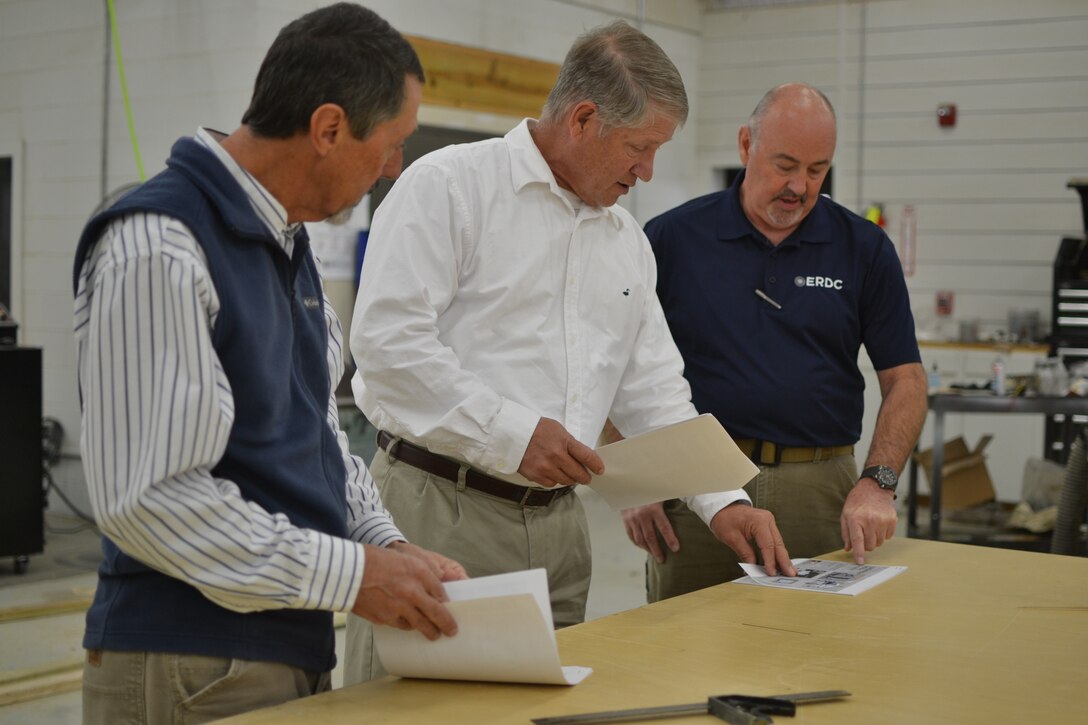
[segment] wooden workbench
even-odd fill
[[[871,564],[908,565],[909,571],[856,597],[725,584],[559,631],[560,660],[566,665],[589,665],[596,671],[573,688],[413,680],[387,678],[222,721],[235,724],[318,723],[528,723],[533,717],[700,701],[713,694],[770,694],[831,689],[848,689],[854,695],[844,701],[801,706],[795,719],[777,718],[783,723],[901,723],[1088,722],[1088,692],[1083,667],[1088,651],[1088,559],[910,539],[894,539],[868,557]],[[718,722],[707,715],[658,722]]]

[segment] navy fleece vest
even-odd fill
[[[232,387],[236,415],[225,452],[212,474],[237,483],[243,497],[270,512],[284,514],[295,525],[346,538],[345,468],[337,441],[326,419],[330,395],[327,361],[327,332],[320,282],[305,232],[300,228],[290,260],[252,209],[242,189],[213,154],[190,138],[175,143],[165,170],[89,222],[82,235],[75,260],[76,279],[88,254],[111,218],[143,210],[176,217],[190,228],[203,249],[221,305],[211,340]],[[281,662],[315,672],[331,669],[335,664],[332,618],[328,612],[277,609],[248,613],[232,612],[213,603],[192,586],[150,568],[121,552],[106,536],[95,601],[88,613],[84,646],[93,649],[163,651]]]

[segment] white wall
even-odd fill
[[[106,191],[139,179],[115,66],[111,58],[106,145],[102,144],[106,41],[105,0],[0,0],[0,154],[14,157],[13,314],[20,323],[20,343],[44,347],[44,412],[63,422],[68,454],[78,452],[79,412],[71,321],[71,258],[81,228]],[[147,177],[162,169],[172,142],[204,125],[230,132],[236,127],[249,99],[260,61],[279,28],[300,14],[328,3],[316,0],[115,0],[120,41],[139,149]],[[405,33],[560,63],[577,33],[619,16],[642,27],[673,57],[692,94],[697,81],[700,9],[695,0],[373,0],[364,2]],[[694,123],[660,153],[654,195],[639,190],[625,202],[642,221],[690,197],[690,173],[696,162]],[[521,119],[424,107],[422,122],[504,132]],[[77,465],[57,470],[58,482],[80,502],[81,481]],[[101,173],[103,153],[106,158],[106,180]]]
[[[806,81],[823,89],[835,104],[840,118],[834,198],[857,211],[876,201],[885,205],[889,234],[898,244],[902,206],[913,203],[917,210],[917,272],[908,280],[915,317],[925,333],[936,326],[934,302],[936,290],[955,291],[954,319],[945,329],[956,332],[955,319],[980,318],[984,334],[1006,326],[1008,308],[1037,309],[1049,325],[1052,263],[1062,236],[1084,235],[1079,198],[1065,185],[1070,178],[1088,175],[1088,7],[1084,0],[968,0],[878,0],[711,12],[705,18],[700,82],[699,155],[704,191],[713,188],[713,168],[737,164],[736,132],[763,92],[779,82]],[[935,108],[944,101],[958,104],[958,124],[952,129],[938,128]]]

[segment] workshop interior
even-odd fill
[[[896,545],[934,542],[972,547],[972,555],[1003,562],[1069,561],[1073,587],[1079,582],[1080,602],[1037,605],[1065,617],[1050,630],[1042,623],[1023,637],[1047,653],[1057,631],[1083,631],[1088,606],[1088,4],[1077,0],[361,0],[387,19],[421,54],[428,82],[416,132],[405,142],[404,165],[449,145],[503,136],[525,117],[535,117],[569,45],[584,30],[620,18],[652,37],[676,63],[692,104],[688,122],[658,152],[652,183],[640,184],[619,202],[640,225],[697,196],[729,188],[741,170],[736,134],[765,89],[794,80],[820,87],[837,109],[837,147],[822,193],[885,231],[903,269],[928,389],[928,412],[912,455],[899,475]],[[80,392],[73,329],[72,267],[77,241],[86,222],[162,169],[173,141],[202,127],[236,128],[252,91],[252,79],[276,30],[300,14],[328,3],[300,0],[0,0],[0,723],[79,723],[84,652],[79,644],[103,552],[81,460]],[[564,664],[594,650],[582,627],[613,622],[618,652],[627,652],[627,632],[678,616],[678,605],[646,605],[645,554],[629,542],[619,514],[591,494],[582,496],[592,536],[593,572],[585,624],[558,633]],[[766,690],[679,695],[660,716],[703,715],[707,722],[881,722],[847,678],[794,691],[767,678]],[[325,289],[346,333],[350,330],[371,217],[395,182],[382,180],[346,225],[306,224],[320,259]],[[376,451],[376,431],[354,403],[351,359],[336,390],[341,421],[353,451],[369,463]],[[857,360],[865,384],[861,440],[853,448],[859,472],[865,464],[881,404],[881,383],[864,347]],[[521,686],[533,707],[521,704],[513,721],[588,722],[569,713],[620,710],[579,703],[564,714],[547,700],[562,688]],[[427,683],[414,697],[395,686],[385,693],[407,708],[412,697],[467,700],[477,696]],[[903,586],[930,561],[913,557],[908,572],[852,599],[850,616],[888,586]],[[1081,684],[1069,684],[1055,719],[1087,704]],[[641,719],[672,696],[639,699],[630,715]],[[577,692],[615,675],[600,664]],[[1080,683],[1079,670],[1054,672],[1056,682]],[[773,640],[780,660],[791,652],[787,634]],[[897,655],[911,649],[905,635],[890,637]],[[343,615],[336,622],[338,659],[343,657]],[[997,633],[978,652],[1002,651]],[[1028,590],[1021,611],[1032,618],[1034,595]]]

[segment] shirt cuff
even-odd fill
[[[484,467],[506,474],[516,473],[520,466],[529,443],[541,417],[538,413],[508,399],[503,399],[503,403],[491,426],[492,432],[488,441],[481,453],[478,464]]]
[[[383,548],[398,540],[406,540],[406,537],[402,534],[388,515],[376,512],[363,519],[355,529],[348,533],[351,539],[360,543],[373,545]]]
[[[365,552],[362,544],[309,530],[310,544],[316,555],[310,565],[305,570],[308,575],[300,583],[298,600],[291,608],[340,612],[349,612],[354,605],[362,582],[365,559]]]
[[[711,520],[720,510],[733,503],[742,502],[751,505],[751,500],[742,488],[731,491],[702,494],[696,496],[683,498],[684,503],[709,527]]]

